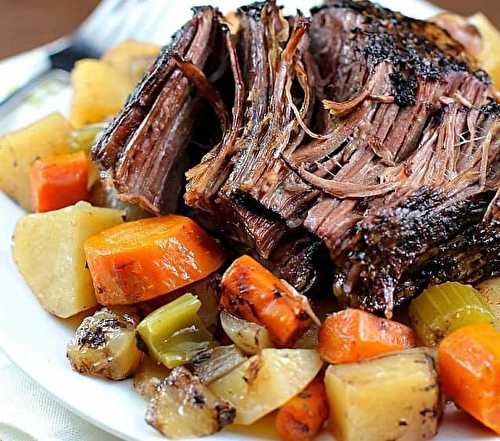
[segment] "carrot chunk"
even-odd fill
[[[85,242],[84,249],[96,292],[97,301],[102,305],[132,304],[151,299],[170,292],[204,278],[219,268],[224,263],[224,255],[217,242],[192,220],[186,217],[173,215],[163,217],[144,219],[119,225],[90,238]]]
[[[89,194],[87,186],[90,167],[90,162],[88,157],[83,151],[78,152],[35,161],[31,169],[31,182],[34,211],[41,212],[45,212],[60,209],[74,204],[79,201],[89,199]]]
[[[413,330],[403,324],[390,320],[378,317],[365,311],[354,309],[347,309],[328,316],[322,325],[319,332],[319,349],[321,357],[330,363],[349,363],[358,361],[388,352],[396,351],[416,346],[416,339]]]
[[[486,426],[500,435],[500,333],[493,326],[484,324],[462,327],[446,337],[438,347],[438,363],[441,383],[445,394],[453,400],[462,408]]]
[[[285,441],[311,441],[318,434],[329,415],[327,398],[324,384],[321,379],[317,378],[308,385],[306,389],[293,398],[280,408],[276,417],[276,429],[281,439]]]
[[[223,276],[221,283],[222,292],[220,301],[223,308],[237,316],[262,325],[267,328],[274,343],[279,346],[290,347],[310,325],[311,321],[300,299],[294,296],[285,284],[259,263],[249,256],[245,255],[235,260]]]

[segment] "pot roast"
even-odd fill
[[[211,7],[196,8],[193,19],[180,29],[139,84],[126,105],[93,148],[93,157],[111,176],[120,197],[159,215],[175,210],[178,193],[184,195],[184,203],[207,228],[255,256],[301,291],[312,290],[319,279],[328,280],[335,295],[344,303],[391,316],[393,309],[432,284],[450,280],[472,283],[500,274],[500,106],[486,72],[476,69],[475,60],[449,34],[434,23],[415,20],[363,0],[332,0],[311,11],[310,19],[302,15],[284,16],[274,0],[241,7],[230,20]],[[218,140],[199,162],[193,165],[194,136],[202,132],[205,144]],[[198,129],[199,119],[209,106],[221,122]],[[184,184],[181,176],[190,166]]]

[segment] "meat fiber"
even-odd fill
[[[210,6],[196,9],[193,19],[176,33],[171,44],[165,48],[130,97],[123,110],[112,122],[92,150],[92,158],[105,170],[110,171],[115,185],[122,200],[140,205],[147,210],[157,214],[175,211],[177,196],[182,188],[183,174],[189,166],[186,150],[192,135],[192,130],[196,121],[195,115],[201,111],[202,104],[199,95],[194,94],[195,87],[178,66],[178,58],[185,57],[200,69],[205,69],[210,72],[210,57],[214,57],[217,65],[223,65],[224,55],[221,51],[225,47],[220,42],[221,36],[218,12]]]

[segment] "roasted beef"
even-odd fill
[[[163,49],[160,55],[129,98],[123,110],[112,122],[92,150],[93,159],[105,170],[109,171],[121,199],[128,202],[135,203],[156,214],[174,211],[176,207],[177,196],[182,190],[183,174],[189,166],[186,150],[192,135],[192,130],[196,122],[196,115],[200,113],[202,104],[200,95],[194,93],[195,87],[178,66],[179,59],[183,57],[189,60],[200,69],[207,69],[207,75],[218,70],[211,66],[210,57],[214,57],[216,67],[223,65],[224,56],[219,21],[218,12],[210,7],[197,8],[193,18],[174,35],[172,43]]]
[[[411,19],[363,0],[332,0],[313,10],[310,20],[299,14],[284,18],[274,0],[240,7],[231,23],[231,34],[222,17],[210,8],[201,8],[165,50],[92,152],[103,168],[111,170],[118,190],[124,199],[135,201],[157,214],[168,211],[165,196],[179,190],[178,184],[169,184],[172,173],[186,149],[197,113],[196,104],[210,102],[221,123],[222,138],[186,176],[185,202],[208,228],[253,254],[300,289],[312,286],[322,272],[333,279],[333,292],[345,303],[390,315],[392,310],[431,284],[452,279],[471,283],[500,274],[500,217],[498,189],[500,184],[500,107],[487,75],[478,69],[463,47],[436,24]],[[224,82],[212,83],[214,66],[227,66]],[[231,118],[225,108],[229,100],[232,107]],[[317,262],[324,249],[328,257]],[[210,125],[206,140],[213,138]]]

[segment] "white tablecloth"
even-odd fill
[[[119,441],[119,439],[97,428],[75,415],[65,408],[48,393],[36,384],[18,368],[11,363],[4,354],[0,351],[0,441]]]

